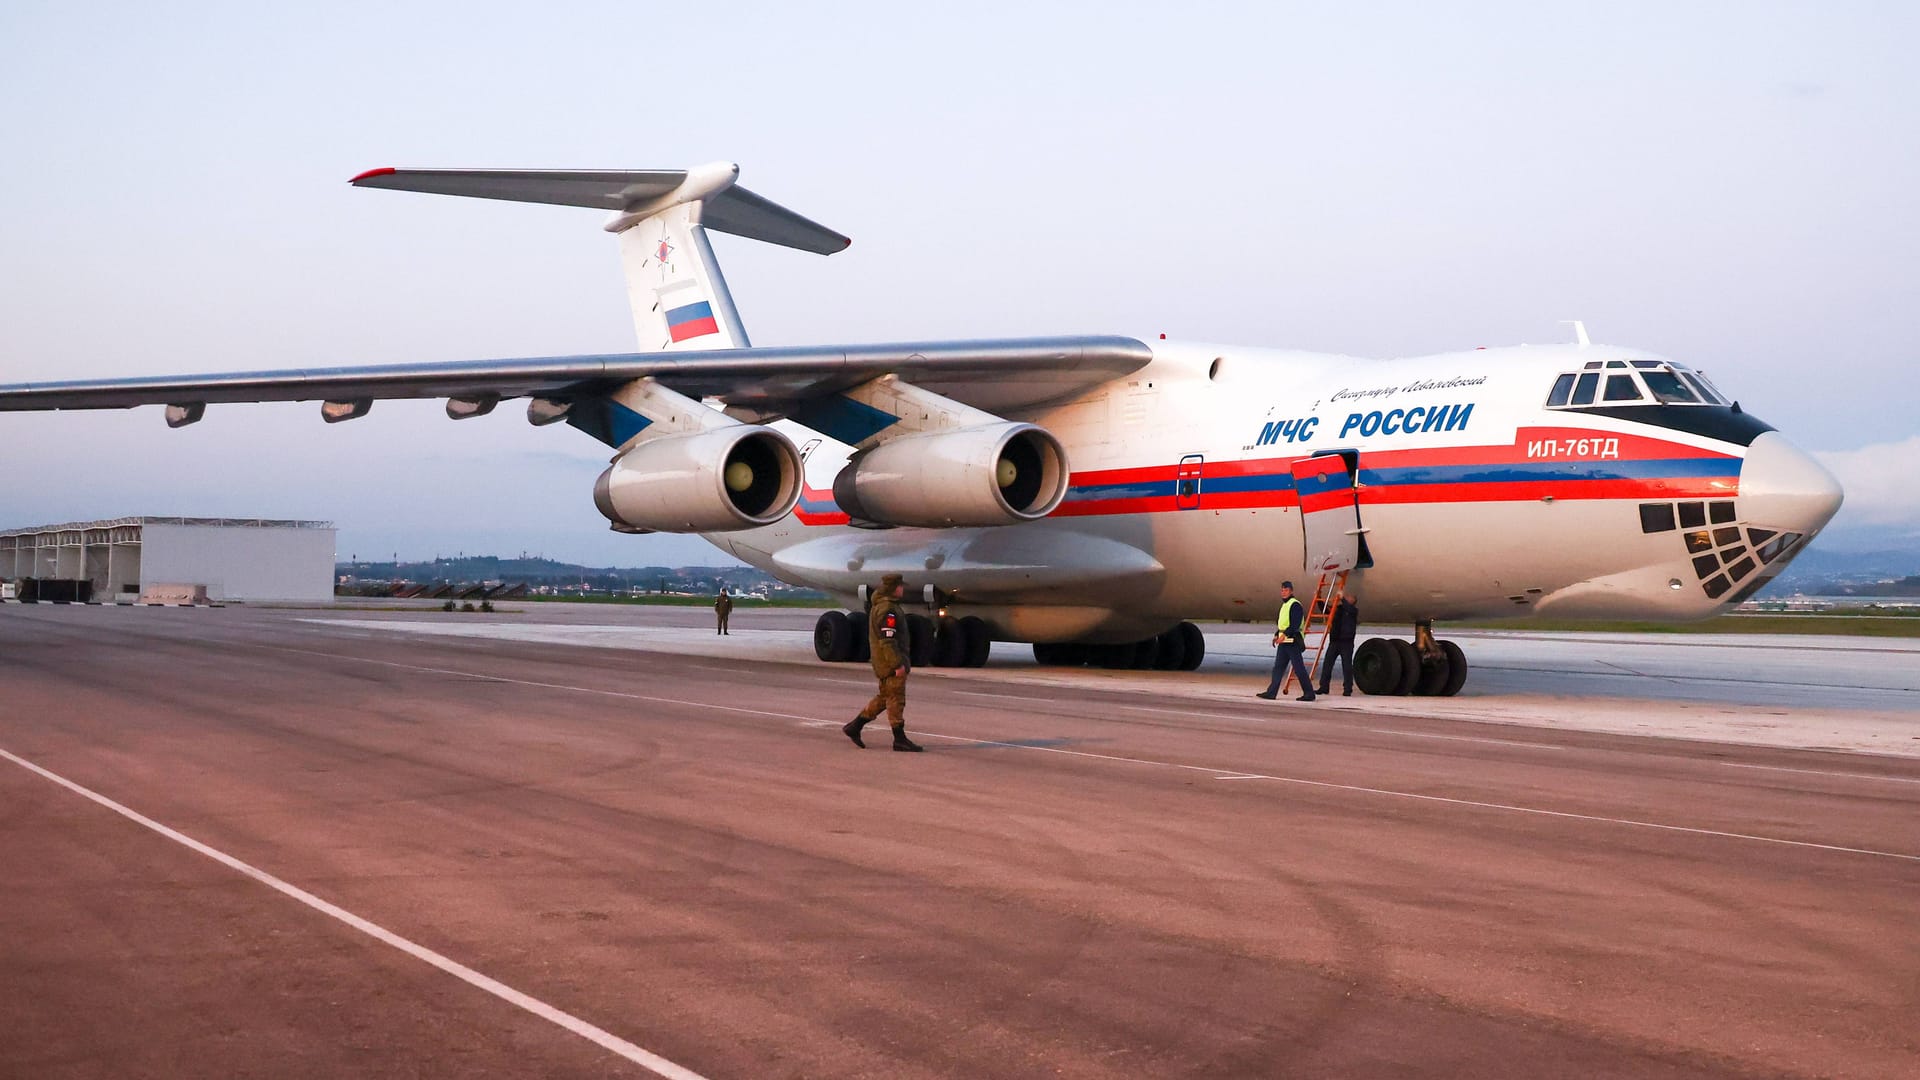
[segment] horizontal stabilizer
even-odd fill
[[[688,180],[689,170],[442,170],[382,168],[362,173],[350,182],[356,186],[521,202],[579,206],[625,214],[676,194]],[[848,247],[851,239],[746,189],[732,185],[706,198],[702,224],[713,230],[820,254],[832,254]]]

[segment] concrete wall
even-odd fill
[[[186,526],[148,523],[143,529],[138,578],[144,586],[163,584],[205,584],[212,600],[288,600],[330,602],[333,595],[336,532],[332,529],[308,528]]]

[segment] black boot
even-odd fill
[[[903,752],[921,752],[924,748],[911,741],[907,736],[903,725],[892,728],[893,740],[892,750]]]
[[[861,737],[861,731],[872,719],[862,715],[857,715],[852,721],[842,727],[842,731],[857,747],[864,748],[864,743]]]

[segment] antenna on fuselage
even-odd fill
[[[1577,344],[1583,347],[1591,344],[1590,340],[1583,321],[1579,320],[1563,320],[1562,325],[1570,325],[1574,328]]]

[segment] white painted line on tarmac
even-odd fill
[[[1226,781],[1247,780],[1272,779],[1272,777],[1260,774],[1247,774],[1245,775],[1221,775],[1213,777],[1217,780]]]
[[[89,800],[384,943],[425,962],[481,990],[552,1023],[658,1075],[673,1080],[705,1080],[700,1075],[557,1008],[491,978],[288,883],[237,858],[202,843],[83,786],[1,748],[0,756]]]
[[[1015,695],[959,690],[953,692],[959,696],[963,696],[1020,702],[1024,704],[1033,704],[1034,700],[1032,696]]]
[[[1903,783],[1920,783],[1920,778],[1881,775],[1828,770],[1811,769],[1728,762],[1721,762],[1728,767],[1823,775],[1856,779],[1873,780]]]
[[[1920,855],[1899,853],[1687,826],[1424,794],[1279,775],[1267,775],[1256,778],[1295,785],[1376,795],[1404,799],[1557,818],[1619,825],[1695,835],[1756,841],[1801,848],[1871,856],[1920,863]],[[1012,749],[1050,753],[1104,761],[1211,773],[1217,776],[1234,775],[1218,768],[993,740],[920,732],[921,737]]]
[[[1373,732],[1400,736],[1503,745],[1533,749],[1559,751],[1567,748],[1562,746],[1535,742],[1478,737],[1460,736],[1389,729],[1367,729]]]
[[[1756,841],[1794,847],[1920,862],[1920,855],[1907,854],[1703,828],[1464,799],[1269,774],[1260,778],[1296,785],[1564,819],[1621,825],[1686,834]],[[286,646],[258,645],[264,649],[292,652],[429,673],[453,675],[509,684],[682,705],[698,708],[802,720],[820,719],[793,714],[642,695],[577,686],[515,679]],[[1143,759],[1019,743],[915,731],[923,737],[986,746],[1057,754],[1086,759],[1203,772],[1219,775],[1242,775],[1215,767]]]

